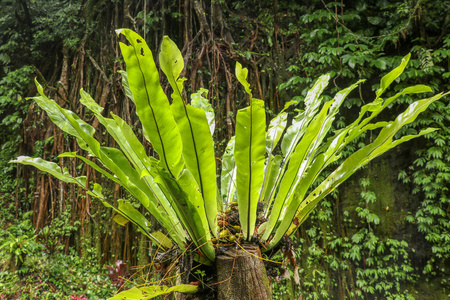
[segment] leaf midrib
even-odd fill
[[[144,80],[144,87],[146,94],[147,101],[151,111],[153,117],[153,121],[155,125],[160,142],[162,149],[162,156],[164,157],[164,161],[166,165],[168,171],[173,178],[174,176],[172,172],[169,167],[166,155],[166,153],[164,145],[158,124],[156,121],[156,117],[151,103],[145,77],[143,70],[142,70],[138,54],[136,53],[137,49],[132,43],[133,50],[134,48],[134,53],[136,57],[140,73],[141,71],[143,82]]]

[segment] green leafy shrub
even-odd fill
[[[43,250],[43,246],[36,241],[36,236],[32,227],[29,217],[32,212],[30,212],[23,215],[23,221],[16,225],[11,226],[8,231],[2,234],[2,244],[0,244],[0,254],[7,256],[9,268],[10,271],[14,271],[20,268],[28,255],[37,253]]]
[[[19,145],[22,140],[20,133],[24,117],[28,111],[29,104],[25,100],[25,92],[29,89],[31,81],[31,76],[35,70],[30,66],[24,66],[14,71],[10,72],[4,77],[0,79],[0,139],[1,143],[0,148],[0,178],[4,184],[0,188],[0,194],[11,191],[14,184],[12,181],[14,178],[13,170],[16,169],[7,162],[12,158],[17,156]]]
[[[116,289],[112,286],[108,276],[106,274],[106,269],[100,267],[94,262],[87,261],[78,257],[78,253],[71,253],[67,255],[62,253],[50,255],[43,251],[29,256],[17,272],[4,271],[0,272],[0,289],[5,296],[10,297],[27,300],[38,299],[67,299],[73,295],[84,295],[88,300],[101,299],[107,299],[113,294]]]
[[[29,300],[36,299],[66,299],[74,293],[78,295],[83,294],[89,299],[105,299],[111,296],[115,289],[107,275],[107,270],[98,265],[96,261],[85,258],[80,258],[77,253],[71,251],[68,255],[61,251],[59,239],[60,235],[52,234],[58,229],[48,230],[46,239],[41,239],[46,230],[41,231],[37,236],[30,219],[32,212],[22,214],[22,219],[19,223],[11,225],[0,232],[0,285],[1,297]]]

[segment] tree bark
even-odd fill
[[[218,255],[216,261],[218,288],[217,295],[217,299],[222,300],[259,300],[272,299],[272,291],[270,282],[267,276],[266,271],[261,256],[260,248],[256,245],[250,244],[243,244],[242,248],[228,247]]]

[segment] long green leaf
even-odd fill
[[[150,228],[150,224],[146,218],[136,209],[129,203],[122,199],[117,200],[119,203],[118,208],[113,209],[117,212],[123,217],[130,221],[137,226],[137,227],[142,233],[148,237],[160,247],[165,248],[159,239],[151,233]]]
[[[134,97],[129,86],[128,80],[128,76],[126,71],[122,70],[119,70],[118,73],[120,73],[122,76],[122,85],[124,89],[125,94],[134,104]]]
[[[74,177],[70,174],[66,168],[61,169],[61,168],[58,164],[44,160],[40,158],[34,158],[26,156],[20,156],[15,160],[10,161],[10,163],[18,163],[26,165],[32,165],[40,170],[48,173],[60,180],[61,180],[67,183],[74,183],[81,187],[85,189],[86,187],[86,176]]]
[[[433,128],[429,128],[416,135],[409,135],[390,143],[386,143],[374,148],[372,144],[368,145],[354,153],[355,156],[351,156],[335,171],[330,175],[329,175],[325,181],[303,200],[300,206],[294,215],[296,220],[295,224],[291,224],[287,233],[289,235],[293,233],[301,223],[302,224],[321,199],[322,199],[330,193],[361,167],[365,165],[374,158],[399,145],[399,144],[421,136],[437,130]],[[268,249],[274,247],[278,238],[282,237],[283,228],[280,226],[280,234],[274,237],[270,244],[268,245]],[[358,158],[362,163],[357,163]]]
[[[76,177],[72,177],[68,172],[66,168],[62,169],[55,163],[46,161],[40,158],[33,158],[24,156],[20,156],[15,160],[11,163],[20,163],[26,165],[31,165],[37,168],[42,171],[46,172],[63,181],[69,183],[74,183],[88,192],[89,194],[98,198],[108,207],[113,208],[117,212],[124,216],[125,216],[139,227],[141,231],[154,241],[155,243],[160,244],[158,240],[149,233],[148,229],[148,225],[146,225],[147,220],[138,217],[136,213],[131,210],[128,206],[122,206],[121,210],[121,205],[119,201],[119,208],[116,208],[106,202],[101,192],[101,188],[98,184],[94,184],[94,190],[92,190],[87,185],[85,176]]]
[[[193,175],[199,187],[204,201],[203,205],[208,219],[209,226],[215,236],[217,231],[217,194],[216,171],[214,151],[214,145],[205,112],[203,109],[198,108],[185,104],[182,98],[182,79],[178,78],[184,66],[184,62],[181,53],[174,43],[168,37],[164,37],[160,54],[160,60],[161,68],[166,75],[174,91],[172,95],[173,101],[171,108],[180,132],[183,146],[183,154],[187,168]]]
[[[151,158],[146,155],[145,150],[134,134],[131,128],[124,120],[113,114],[112,115],[120,131],[123,135],[123,140],[117,144],[119,144],[125,153],[135,153],[138,158],[143,164],[142,169],[137,169],[138,172],[141,172],[141,177],[153,194],[149,197],[152,201],[154,197],[158,203],[163,209],[169,220],[172,226],[164,228],[168,231],[170,231],[182,240],[186,238],[185,232],[178,217],[166,196],[161,190],[157,183],[154,182],[154,177],[150,176],[151,175],[142,176],[143,170],[147,171],[151,164],[150,162]],[[127,140],[127,144],[123,142]]]
[[[178,228],[172,229],[176,223],[171,219],[171,215],[164,211],[162,207],[158,207],[158,204],[154,198],[153,192],[142,178],[140,173],[131,166],[126,156],[119,150],[115,148],[105,147],[100,148],[101,156],[101,160],[119,179],[124,187],[137,199],[141,202],[144,206],[163,226],[177,243],[183,245],[184,240],[184,236],[179,232]]]
[[[128,290],[121,292],[112,297],[107,300],[142,300],[151,299],[159,296],[168,294],[174,292],[187,293],[191,294],[197,292],[199,287],[196,285],[183,284],[178,286],[168,287],[163,285],[149,286],[142,287],[138,288],[139,287],[134,287]]]
[[[354,134],[348,137],[347,133],[357,128],[358,135],[365,131],[374,129],[384,127],[391,123],[384,122],[380,122],[373,124],[367,124],[368,121],[364,122],[365,126],[363,127],[358,122],[361,118],[343,130],[339,131],[331,141],[327,142],[325,146],[320,149],[325,149],[325,152],[316,157],[312,165],[302,180],[301,184],[295,188],[295,193],[289,204],[289,202],[283,206],[283,211],[280,215],[281,222],[280,227],[285,227],[290,225],[293,217],[285,217],[286,212],[296,211],[309,187],[312,184],[322,171],[325,168],[332,162],[338,159],[337,153],[353,139],[358,136]],[[379,101],[375,101],[375,102],[366,106],[366,111],[370,111],[374,114],[377,114],[394,100],[405,93],[415,93],[428,92],[429,88],[425,86],[414,86],[416,87],[407,88],[395,96],[390,98],[383,104]],[[338,99],[347,95],[359,82],[338,93],[335,99]],[[275,240],[281,237],[280,235],[276,235],[273,240]],[[373,116],[366,118],[370,120],[374,117]],[[333,111],[336,113],[337,109]]]
[[[307,171],[314,159],[320,151],[320,145],[330,129],[336,115],[340,107],[350,92],[356,88],[361,81],[358,82],[343,90],[339,91],[331,102],[326,103],[318,115],[313,120],[308,127],[305,134],[296,147],[289,164],[289,166],[281,182],[279,191],[276,197],[265,233],[262,239],[264,242],[273,230],[277,223],[284,220],[284,216],[291,205],[298,206],[295,204],[290,205],[292,201],[296,202],[294,199],[294,193],[300,183],[304,187],[308,186],[303,180]]]
[[[144,148],[137,138],[128,124],[121,118],[113,114],[112,115],[114,119],[104,118],[101,113],[103,109],[93,100],[89,94],[81,90],[81,102],[94,113],[101,124],[104,125],[108,132],[114,139],[120,147],[125,155],[135,168],[136,172],[130,168],[126,168],[128,174],[133,173],[136,179],[136,174],[142,174],[143,170],[146,170],[150,164],[150,160],[146,153]],[[183,241],[185,236],[184,231],[181,226],[181,224],[169,202],[161,191],[156,183],[153,183],[153,177],[146,176],[142,178],[148,188],[145,188],[141,185],[140,189],[145,193],[146,197],[139,197],[139,201],[147,200],[143,204],[163,225],[168,231],[175,231],[181,239],[177,241]],[[165,221],[159,220],[159,210],[158,203],[163,208],[165,215],[170,217]],[[114,165],[109,164],[109,167],[116,168]],[[148,201],[152,202],[150,206]],[[158,209],[155,213],[154,209]],[[174,232],[171,233],[173,237]]]
[[[412,53],[410,53],[403,57],[400,65],[386,75],[381,79],[380,86],[376,93],[377,98],[381,96],[382,94],[396,78],[402,74],[406,66],[409,61],[411,54]]]
[[[328,140],[322,147],[323,149],[327,149],[328,153],[333,148],[335,152],[339,152],[355,138],[367,130],[372,130],[386,124],[381,122],[374,124],[369,124],[370,121],[378,115],[395,100],[403,95],[415,93],[424,93],[433,91],[427,86],[421,85],[417,85],[406,88],[400,92],[384,101],[380,97],[372,102],[365,105],[361,108],[359,116],[354,122],[342,129],[335,131],[335,135]],[[335,147],[338,140],[340,140],[339,147]],[[369,112],[369,116],[363,119]]]
[[[228,142],[227,146],[224,153],[222,157],[221,185],[221,197],[223,200],[223,209],[226,210],[229,202],[233,201],[236,190],[236,166],[234,157],[235,141],[234,135]]]
[[[365,125],[369,123],[371,120],[377,116],[387,107],[394,101],[400,97],[407,94],[432,92],[431,88],[427,86],[423,85],[418,85],[414,86],[408,87],[384,101],[379,101],[375,100],[373,106],[363,106],[360,113],[358,119],[353,122],[350,126],[353,127],[349,132],[349,136],[347,140],[347,143],[355,137],[359,135],[365,131]],[[367,112],[365,111],[371,112],[370,116],[364,119],[358,124],[358,122],[363,118],[363,112]],[[352,125],[357,124],[357,127]]]
[[[270,154],[271,154],[281,137],[283,132],[286,127],[288,114],[284,112],[282,113],[281,113],[276,117],[270,121],[269,127],[266,136],[266,152]]]
[[[180,102],[173,102],[172,108],[182,135],[183,147],[183,154],[185,158],[187,168],[191,171],[199,187],[204,200],[204,208],[207,214],[210,228],[215,232],[217,228],[217,194],[216,169],[213,140],[211,135],[204,111],[193,107],[189,105],[183,106],[178,106]]]
[[[281,149],[284,156],[283,160],[280,165],[280,168],[276,177],[276,179],[272,186],[266,188],[265,202],[264,217],[267,217],[272,202],[275,197],[275,193],[285,172],[287,166],[295,148],[300,140],[306,132],[308,125],[318,112],[322,99],[320,96],[328,84],[331,75],[327,74],[321,76],[315,83],[312,88],[308,92],[304,100],[305,110],[298,113],[296,117],[292,120],[292,125],[288,127],[283,137],[281,145]]]
[[[390,124],[383,128],[374,142],[362,148],[350,156],[311,193],[302,201],[297,209],[291,209],[287,211],[285,217],[287,222],[282,222],[277,230],[276,234],[272,239],[267,246],[267,250],[273,248],[287,232],[291,234],[306,218],[319,201],[333,190],[357,170],[373,159],[377,157],[396,146],[400,143],[433,131],[435,129],[428,129],[421,132],[417,135],[413,135],[402,138],[393,142],[394,135],[405,125],[415,120],[418,115],[426,109],[429,105],[443,96],[442,93],[431,98],[418,101],[410,105],[407,110],[398,116],[395,121],[390,122]],[[287,221],[295,218],[298,220],[292,223]],[[298,195],[300,199],[304,198],[300,195]]]
[[[69,110],[63,109],[53,100],[50,99],[44,94],[42,86],[35,79],[36,86],[40,96],[33,97],[29,98],[35,100],[38,105],[46,112],[52,121],[54,123],[65,132],[77,138],[77,142],[82,149],[90,152],[95,155],[98,155],[99,144],[93,137],[95,133],[95,129],[91,126],[82,120],[75,114]],[[92,137],[91,143],[88,147],[86,140],[87,136]]]
[[[192,93],[191,96],[191,104],[192,106],[203,110],[205,113],[207,119],[211,134],[212,135],[214,134],[215,126],[215,114],[214,110],[206,97],[208,93],[208,89],[200,88],[196,93]],[[205,94],[205,97],[202,95]]]
[[[214,261],[215,257],[215,252],[211,240],[211,235],[209,231],[208,222],[205,211],[203,207],[203,200],[193,176],[188,169],[184,169],[180,176],[176,181],[171,175],[161,168],[159,170],[160,177],[155,179],[161,184],[162,188],[166,190],[172,196],[168,199],[171,201],[174,208],[192,240],[204,257],[208,260],[210,265]]]
[[[161,46],[161,50],[159,54],[159,60],[161,69],[165,74],[173,90],[172,98],[175,102],[175,99],[182,100],[183,98],[182,94],[184,78],[179,78],[181,73],[184,68],[184,61],[180,51],[176,45],[168,36],[164,36]]]
[[[270,206],[271,207],[274,197],[274,193],[271,192],[276,190],[276,183],[278,179],[281,174],[281,163],[283,159],[281,155],[277,155],[275,156],[271,156],[266,159],[267,163],[265,169],[264,186],[262,192],[264,202],[266,202],[265,209],[263,216],[267,217]]]
[[[278,222],[282,217],[282,210],[287,207],[293,196],[295,189],[302,179],[304,173],[309,165],[309,161],[311,158],[310,150],[318,139],[325,122],[329,108],[334,103],[331,101],[326,103],[319,113],[310,124],[305,134],[295,149],[288,168],[281,182],[279,191],[275,199],[274,204],[269,217],[269,221],[261,241],[267,240]]]
[[[145,151],[142,146],[132,132],[131,128],[119,117],[113,115],[115,124],[109,119],[105,124],[124,151],[125,155],[119,150],[112,148],[102,148],[102,159],[105,163],[120,179],[123,186],[128,189],[161,224],[167,231],[173,240],[179,245],[181,249],[184,249],[184,243],[187,237],[180,221],[170,202],[155,181],[153,177],[149,175],[148,168],[150,165],[150,158],[146,156]],[[132,168],[128,161],[132,161],[136,169]],[[142,176],[143,172],[147,171],[146,175]]]
[[[306,97],[304,101],[305,105],[305,110],[297,115],[292,122],[292,125],[287,129],[282,141],[281,146],[282,151],[287,162],[289,159],[291,154],[305,132],[307,127],[309,123],[314,117],[317,113],[319,109],[321,102],[320,96],[328,84],[331,75],[327,74],[321,76],[316,82],[313,87],[309,90]]]
[[[117,183],[121,183],[120,182],[117,177],[116,177],[109,173],[105,170],[92,161],[82,156],[76,154],[76,152],[66,152],[59,155],[57,156],[60,157],[68,157],[77,158],[81,160],[85,163],[90,166],[97,171],[102,174],[109,179]]]
[[[251,98],[251,102],[249,107],[239,110],[237,114],[236,125],[235,154],[237,186],[237,190],[239,209],[239,215],[242,231],[246,240],[250,240],[254,232],[257,214],[257,205],[263,181],[264,171],[265,139],[265,118],[264,101]],[[242,69],[241,65],[237,62],[236,67],[236,75],[245,88],[247,92],[251,96],[249,85],[246,80],[248,69]]]
[[[127,66],[127,72],[129,85],[135,101],[137,113],[147,134],[152,145],[158,154],[166,169],[176,178],[181,171],[184,165],[184,161],[181,154],[182,150],[182,144],[179,131],[173,116],[170,112],[170,106],[167,98],[159,82],[159,75],[154,62],[152,53],[143,38],[134,32],[128,29],[116,30],[117,34],[122,34],[127,38],[129,45],[120,42],[120,47]]]

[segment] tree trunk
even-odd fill
[[[222,300],[259,300],[272,299],[272,290],[261,256],[260,248],[256,245],[250,244],[244,244],[242,248],[228,247],[218,255],[216,261],[218,288],[217,295],[217,299]]]

